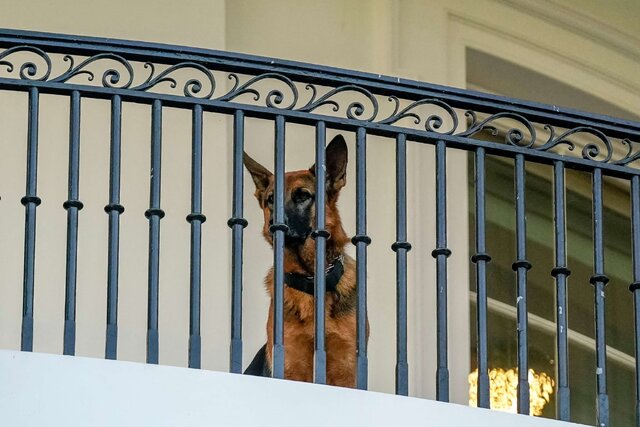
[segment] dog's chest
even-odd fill
[[[335,385],[353,387],[355,379],[354,375],[355,369],[355,316],[342,316],[338,319],[328,316],[325,325],[325,344],[327,359],[327,383]],[[302,321],[298,319],[284,320],[285,367],[285,378],[303,381],[313,381],[313,364],[315,331],[313,318],[309,321]]]

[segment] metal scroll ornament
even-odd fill
[[[159,70],[151,61],[142,64],[113,53],[101,53],[80,59],[71,55],[64,55],[61,60],[67,67],[54,78],[55,57],[35,46],[21,45],[0,51],[0,72],[4,71],[8,77],[31,81],[76,84],[82,84],[73,79],[84,75],[87,82],[107,88],[132,91],[161,92],[164,88],[177,89],[186,97],[223,102],[251,103],[273,109],[292,110],[307,113],[324,114],[322,107],[330,107],[329,113],[350,120],[402,127],[401,122],[407,119],[420,130],[436,134],[472,138],[485,131],[499,137],[498,125],[515,124],[502,131],[505,144],[538,151],[551,151],[563,146],[567,152],[575,152],[577,135],[587,136],[590,142],[583,144],[579,156],[590,161],[626,166],[640,159],[640,146],[628,139],[612,139],[598,129],[586,126],[560,130],[544,123],[546,139],[540,138],[533,123],[523,115],[507,111],[480,116],[481,112],[469,110],[463,113],[467,119],[463,125],[458,117],[462,115],[443,100],[431,97],[404,102],[396,96],[387,96],[385,100],[392,104],[388,108],[380,109],[380,100],[384,98],[363,87],[353,84],[330,88],[296,82],[286,75],[275,72],[267,72],[252,76],[244,76],[230,71],[225,77],[232,82],[231,88],[222,93],[213,71],[198,62],[184,61]],[[137,78],[137,70],[145,69],[143,78]],[[299,87],[305,88],[302,97]]]

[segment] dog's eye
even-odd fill
[[[272,193],[268,195],[267,200],[266,200],[268,205],[273,205],[274,199],[274,197]]]
[[[309,191],[303,188],[299,188],[294,191],[294,192],[292,196],[293,201],[298,204],[306,201],[312,198],[313,196]]]

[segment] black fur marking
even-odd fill
[[[244,372],[245,375],[259,376],[264,377],[272,377],[271,370],[267,364],[266,351],[266,343],[258,351],[254,357],[252,361]]]

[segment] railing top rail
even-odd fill
[[[393,95],[412,100],[433,98],[445,101],[452,107],[474,110],[486,113],[508,112],[525,115],[530,120],[571,128],[578,126],[593,126],[614,137],[629,138],[636,141],[640,140],[640,122],[563,107],[528,101],[400,78],[313,64],[200,48],[196,48],[156,43],[94,37],[66,35],[50,33],[7,29],[0,29],[0,47],[23,45],[37,47],[52,53],[73,53],[90,55],[107,52],[118,53],[134,60],[151,60],[155,62],[171,64],[186,61],[194,61],[221,71],[231,70],[251,74],[258,72],[278,72],[293,78],[299,82],[331,86],[353,84],[379,95]]]

